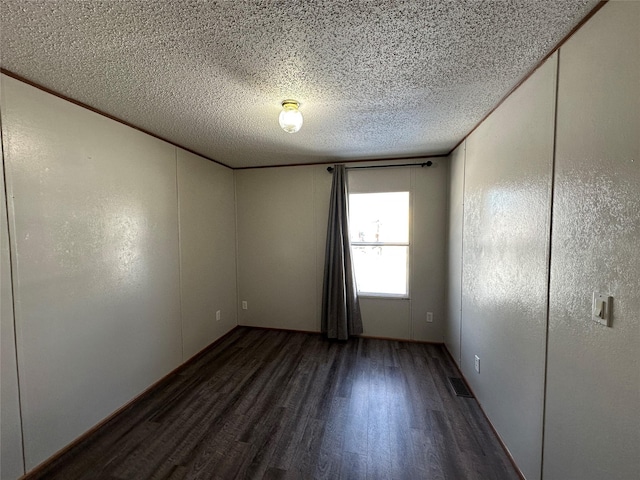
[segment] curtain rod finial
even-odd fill
[[[332,173],[334,169],[334,167],[330,166],[328,168],[327,166],[327,171],[330,173]]]

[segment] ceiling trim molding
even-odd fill
[[[230,169],[234,169],[231,166],[207,156],[193,150],[142,128],[91,106],[48,88],[30,80],[4,68],[0,68],[0,73],[8,76],[61,99],[93,112],[131,128],[160,140],[215,163]]]
[[[457,144],[448,152],[447,156],[452,154],[485,120],[506,101],[509,96],[514,92],[526,81],[555,53],[588,21],[610,0],[601,0],[568,34],[564,36],[552,50],[540,60],[534,68],[528,73],[513,87],[509,91]]]

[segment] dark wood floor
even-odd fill
[[[122,479],[305,479],[518,479],[516,474],[474,399],[457,397],[450,391],[446,377],[458,374],[441,346],[373,339],[356,339],[347,343],[326,342],[320,335],[246,328],[238,328],[186,368],[170,378],[95,433],[32,478],[109,480]]]

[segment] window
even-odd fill
[[[377,193],[349,194],[349,202],[350,234],[353,260],[358,290],[361,295],[407,297],[408,293],[409,216],[409,192],[387,192]]]

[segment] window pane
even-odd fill
[[[407,295],[407,263],[408,247],[404,246],[352,246],[352,254],[359,293]]]
[[[382,242],[409,243],[409,192],[387,192],[383,193],[349,194],[350,237],[352,242]]]

